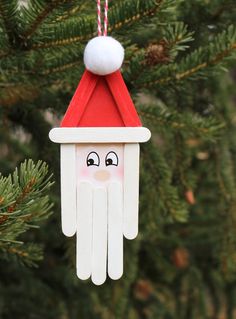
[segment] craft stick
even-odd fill
[[[133,239],[137,236],[138,232],[138,223],[139,217],[138,219],[139,197],[139,164],[140,148],[139,144],[126,144],[124,151],[124,221],[123,228],[124,236],[128,239]]]
[[[76,231],[76,172],[75,174],[76,166],[76,150],[75,145],[71,144],[62,144],[61,147],[61,209],[62,227],[62,231],[66,236],[70,237],[74,235]]]
[[[76,261],[77,267],[77,275],[80,279],[84,280],[88,279],[91,275],[92,269],[92,187],[90,183],[86,182],[81,182],[78,187],[77,196],[78,203],[77,206],[77,247],[76,245],[77,252],[76,257],[77,263]]]
[[[55,128],[50,131],[49,136],[51,140],[56,143],[66,144],[67,143],[128,143],[143,143],[149,140],[151,136],[150,132],[147,128],[141,127],[102,127],[98,129],[95,127],[63,127],[59,128]]]
[[[94,284],[99,285],[103,284],[106,280],[107,264],[107,193],[105,188],[98,188],[94,190],[93,201],[93,233],[92,256],[92,280]]]
[[[116,182],[111,182],[108,187],[108,274],[111,279],[116,280],[122,276],[123,272],[123,200],[122,187],[120,183]]]

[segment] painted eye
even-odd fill
[[[106,166],[112,166],[110,165],[117,166],[118,166],[118,157],[116,153],[112,151],[113,152],[109,152],[106,157],[105,162]]]
[[[87,157],[87,166],[99,166],[100,164],[100,159],[97,153],[95,152],[90,152]]]

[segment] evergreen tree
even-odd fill
[[[142,147],[140,219],[140,233],[137,239],[131,242],[125,241],[125,272],[123,278],[116,282],[108,281],[101,287],[95,287],[91,283],[78,281],[75,274],[75,264],[74,239],[65,239],[60,230],[59,165],[59,148],[48,141],[48,131],[63,115],[83,72],[83,49],[88,40],[96,35],[96,1],[38,0],[21,1],[13,0],[0,0],[0,166],[2,174],[0,178],[0,318],[7,319],[43,318],[118,319],[172,319],[235,318],[236,264],[236,138],[236,116],[234,96],[235,75],[233,71],[236,45],[236,29],[233,25],[236,17],[235,0],[128,0],[110,1],[109,22],[109,33],[120,41],[126,49],[126,57],[122,72],[143,122],[153,133],[152,141]],[[49,189],[52,184],[46,164],[30,160],[21,164],[20,169],[12,172],[26,157],[47,162],[56,182],[52,193]],[[54,212],[38,231],[33,230],[41,220],[49,216],[52,209],[50,202],[54,202]],[[44,260],[39,262],[42,257],[40,245],[44,245]]]

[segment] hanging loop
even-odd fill
[[[104,31],[103,35],[106,36],[107,36],[108,26],[108,8],[109,10],[108,0],[105,0],[104,13]]]
[[[109,4],[109,0],[105,0],[104,7],[104,22],[103,33],[102,31],[102,27],[101,10],[101,0],[97,0],[97,4],[98,22],[98,36],[107,36],[108,26],[108,16]]]

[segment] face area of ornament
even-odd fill
[[[87,279],[91,276],[93,282],[98,285],[102,284],[106,279],[108,273],[111,279],[118,279],[122,276],[123,270],[123,204],[124,158],[124,145],[120,144],[96,144],[94,145],[77,145],[76,149],[77,177],[77,276],[81,279]]]
[[[77,171],[78,169],[77,177],[79,182],[90,182],[93,186],[98,187],[104,187],[113,181],[121,183],[123,182],[124,172],[124,146],[121,144],[96,144],[92,145],[77,145]]]
[[[139,144],[114,144],[67,144],[61,146],[62,192],[62,227],[64,234],[70,237],[76,233],[76,265],[78,278],[85,280],[91,278],[92,282],[97,285],[101,285],[105,282],[107,275],[114,280],[121,278],[123,271],[123,236],[131,240],[137,236],[138,232],[139,175],[139,161],[140,149]]]

